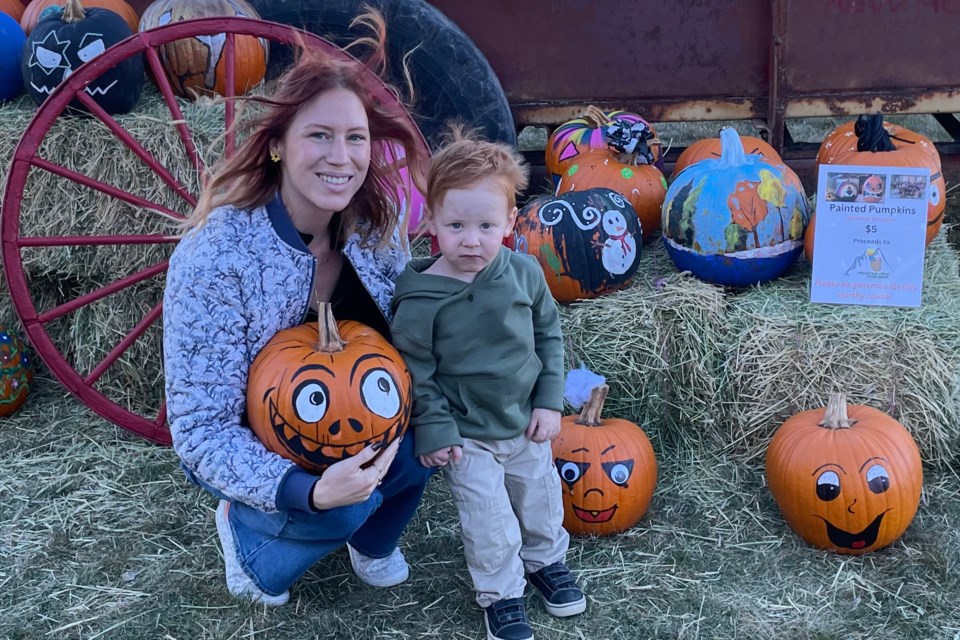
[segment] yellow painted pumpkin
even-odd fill
[[[303,324],[280,332],[263,347],[251,366],[247,391],[247,410],[250,426],[267,448],[312,472],[319,473],[332,464],[357,453],[368,445],[379,441],[385,446],[403,434],[408,425],[411,408],[411,382],[408,370],[398,352],[374,329],[355,321],[335,321],[329,304],[322,303],[319,323]]]
[[[827,407],[802,412],[788,419],[775,433],[769,445],[766,458],[766,475],[771,492],[789,525],[810,545],[844,554],[860,554],[887,546],[895,541],[906,531],[918,508],[923,478],[920,454],[911,434],[897,421],[877,409],[860,405],[847,405],[845,394],[832,394]]]
[[[634,423],[622,419],[600,418],[608,388],[606,384],[595,387],[580,416],[567,416],[562,419],[560,434],[552,445],[556,466],[561,479],[565,529],[572,534],[610,535],[632,528],[646,512],[654,492],[657,475],[657,463],[651,443],[642,429]]]

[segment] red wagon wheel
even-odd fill
[[[77,69],[43,103],[27,127],[12,157],[0,218],[3,265],[13,305],[35,350],[56,378],[83,403],[104,418],[143,437],[164,444],[171,443],[162,391],[162,369],[152,372],[158,397],[118,398],[114,390],[124,385],[122,376],[107,387],[100,383],[119,361],[130,367],[143,366],[131,349],[149,333],[158,345],[162,311],[161,290],[167,267],[166,258],[135,266],[133,271],[86,283],[74,275],[72,285],[57,284],[59,297],[51,303],[49,291],[42,291],[43,278],[31,267],[59,250],[68,262],[73,254],[89,250],[156,251],[168,255],[177,241],[175,225],[187,215],[197,201],[196,181],[170,170],[145,145],[95,103],[84,88],[104,72],[130,57],[144,55],[165,103],[184,153],[197,177],[206,167],[190,125],[162,69],[158,47],[180,39],[226,33],[223,56],[228,97],[232,97],[236,62],[235,45],[237,35],[254,36],[285,45],[306,44],[322,48],[333,56],[349,57],[343,50],[315,35],[280,24],[245,18],[220,17],[183,21],[137,33]],[[29,182],[38,172],[51,174],[78,187],[121,202],[131,216],[160,220],[159,231],[144,233],[76,233],[68,235],[23,219],[24,197]],[[134,193],[44,157],[51,145],[46,138],[69,103],[76,98],[124,147],[141,161],[142,171],[136,180],[152,186]],[[79,348],[61,345],[59,336],[76,331],[76,325],[93,305],[109,308],[118,295],[138,295],[141,290],[149,299],[138,304],[144,311],[132,325],[105,337],[105,353],[93,363],[78,357]],[[395,97],[372,72],[368,77],[375,94],[385,102],[396,102]],[[162,191],[175,194],[180,206],[168,206],[142,194]],[[228,130],[235,119],[234,103],[228,99],[223,106],[223,125]],[[223,153],[231,154],[236,142],[230,133],[224,138]],[[424,154],[429,151],[423,138],[418,142]],[[73,201],[61,206],[78,206]]]

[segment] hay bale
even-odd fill
[[[165,216],[129,204],[73,181],[34,167],[27,177],[21,209],[21,236],[75,236],[176,233],[176,224]],[[96,118],[81,116],[60,116],[42,140],[38,156],[67,168],[184,214],[192,208]],[[23,261],[29,275],[39,277],[118,276],[131,273],[165,259],[172,248],[167,245],[64,247],[23,250]],[[189,160],[169,111],[158,92],[152,88],[144,93],[136,112],[116,117],[120,125],[192,193],[199,193],[199,175]],[[179,103],[197,149],[207,163],[214,162],[223,152],[218,140],[224,129],[224,105],[208,100]],[[33,113],[31,103],[21,100],[0,108],[0,151],[11,157]],[[9,167],[4,165],[4,181]]]
[[[568,339],[568,357],[574,367],[582,361],[590,369],[605,376],[611,388],[606,406],[608,415],[630,419],[643,427],[659,451],[682,447],[716,447],[705,441],[716,431],[710,427],[718,417],[722,373],[724,320],[726,303],[721,289],[678,272],[660,242],[656,241],[644,247],[638,275],[629,288],[596,299],[578,302],[562,308],[561,315],[564,332]]]
[[[846,391],[850,403],[870,405],[889,413],[913,433],[925,464],[941,467],[955,459],[960,445],[960,282],[957,256],[942,233],[927,249],[922,306],[918,309],[814,304],[809,303],[810,271],[805,261],[798,264],[786,277],[728,298],[728,332],[725,365],[728,381],[724,388],[724,403],[729,421],[717,435],[726,439],[725,450],[748,460],[762,458],[771,435],[786,418],[802,410],[825,406],[830,391]]]

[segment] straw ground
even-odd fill
[[[538,639],[731,638],[952,638],[960,634],[960,499],[960,480],[955,472],[956,417],[943,411],[943,401],[904,403],[904,421],[912,415],[928,451],[923,504],[904,537],[887,549],[861,557],[845,557],[808,548],[787,528],[765,486],[760,453],[767,435],[791,404],[780,404],[756,423],[748,418],[769,405],[753,392],[776,381],[731,373],[732,353],[744,357],[753,351],[731,351],[731,338],[742,334],[751,317],[767,326],[784,317],[802,324],[804,315],[786,313],[802,302],[792,288],[799,271],[779,285],[733,295],[676,273],[661,251],[651,248],[645,256],[643,274],[629,291],[563,310],[572,356],[607,374],[613,383],[609,412],[631,416],[652,434],[660,461],[660,480],[649,511],[637,527],[616,537],[574,539],[568,562],[590,596],[587,614],[570,620],[553,620],[532,597],[529,606]],[[408,584],[381,591],[358,583],[343,551],[326,558],[293,587],[291,604],[275,610],[236,601],[227,594],[213,520],[214,500],[184,480],[172,450],[148,444],[104,422],[67,395],[41,365],[31,400],[19,413],[0,422],[0,615],[0,637],[21,640],[45,638],[107,639],[336,638],[479,638],[484,634],[481,616],[473,601],[454,514],[445,485],[435,478],[402,544],[414,568]],[[924,398],[951,398],[957,382],[952,334],[923,333],[923,323],[946,328],[951,314],[890,320],[893,332],[907,323],[920,337],[901,377]],[[103,334],[111,313],[121,313],[132,301],[119,300],[62,330],[79,338],[76,353],[83,357],[83,344]],[[934,250],[943,270],[929,273],[931,283],[956,280],[956,258],[945,242]],[[68,298],[73,275],[49,275],[51,295]],[[1,300],[0,320],[14,322],[7,299]],[[948,311],[949,296],[932,296],[929,303]],[[813,384],[791,365],[789,380]],[[899,347],[877,346],[889,362]],[[953,218],[960,211],[955,192],[949,201]],[[627,337],[635,349],[616,348]],[[136,373],[135,360],[124,375]]]

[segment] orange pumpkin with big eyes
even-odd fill
[[[911,523],[919,504],[923,478],[920,454],[911,434],[897,421],[877,409],[859,405],[847,405],[844,394],[832,394],[827,407],[802,412],[788,419],[776,432],[769,445],[766,457],[766,473],[770,491],[790,526],[810,545],[844,554],[860,554],[887,546],[898,539]]]
[[[608,388],[606,384],[594,389],[580,416],[567,416],[562,419],[560,435],[553,441],[552,447],[555,463],[561,479],[564,510],[563,525],[568,532],[575,534],[609,535],[624,531],[635,525],[647,510],[655,488],[657,473],[657,463],[651,443],[642,429],[632,422],[620,419],[600,419],[601,412]]]
[[[374,329],[355,321],[335,321],[329,303],[321,303],[319,323],[307,323],[280,332],[268,342],[254,360],[250,370],[247,391],[247,412],[251,428],[268,449],[315,473],[322,473],[328,466],[357,453],[368,445],[379,442],[385,446],[403,434],[408,425],[412,402],[410,374],[399,353]]]

